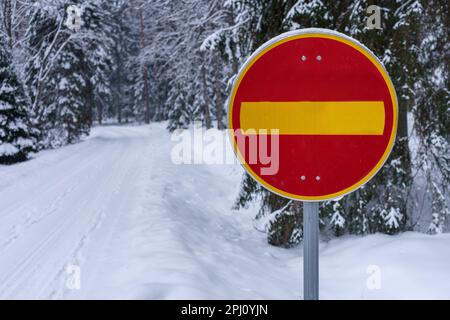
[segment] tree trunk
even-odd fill
[[[216,106],[217,129],[221,130],[225,129],[225,127],[223,121],[223,102],[221,89],[221,85],[220,76],[219,72],[216,72],[215,83]],[[219,70],[218,67],[217,70]]]
[[[398,129],[397,134],[399,138],[403,138],[407,139],[408,137],[408,131],[407,116],[408,110],[411,106],[411,101],[402,101],[402,99],[399,101],[404,103],[399,103],[399,110]]]
[[[119,72],[120,77],[120,81],[118,83],[118,93],[119,101],[117,105],[117,119],[119,124],[123,123],[122,122],[122,115],[123,101],[122,96],[123,98],[122,91],[121,81],[122,79],[122,72]]]
[[[204,109],[204,115],[205,125],[207,129],[211,129],[212,125],[210,110],[210,106],[213,104],[212,103],[211,99],[208,93],[207,85],[206,80],[206,72],[204,66],[202,66],[201,74],[202,76],[202,82],[204,101],[205,102]]]
[[[121,124],[122,122],[122,108],[120,104],[118,107],[118,123]]]
[[[149,78],[147,65],[148,64],[144,63],[143,70],[143,75],[144,87],[143,91],[144,107],[144,122],[147,124],[151,123],[150,122],[150,111],[149,90],[149,84],[148,82]],[[144,25],[143,10],[140,10],[140,27],[141,45],[141,49],[144,49],[145,45],[145,34]]]
[[[231,69],[232,75],[230,76],[236,76],[239,70],[239,60],[234,51],[231,58]],[[227,11],[226,20],[227,23],[230,27],[234,25],[235,15],[233,11],[233,9],[231,9]]]
[[[144,83],[144,93],[143,91],[144,97],[144,105],[145,109],[144,120],[146,124],[149,124],[150,122],[150,110],[149,93],[148,74],[148,69],[146,64],[144,64],[144,75],[143,79]]]
[[[2,8],[3,14],[3,27],[8,39],[7,40],[7,44],[9,47],[9,49],[12,49],[13,45],[13,41],[12,22],[12,7],[11,0],[3,0],[3,4]]]
[[[99,104],[98,111],[98,123],[101,125],[103,121],[103,107],[100,105]]]

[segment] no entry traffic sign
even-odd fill
[[[233,130],[234,148],[249,174],[268,189],[282,196],[303,201],[319,201],[340,197],[355,190],[370,180],[383,165],[390,153],[396,136],[398,107],[395,91],[389,76],[380,61],[366,48],[356,41],[344,35],[323,29],[305,29],[284,34],[266,43],[251,56],[242,68],[235,81],[229,103],[229,128]],[[270,143],[278,143],[278,165],[276,171],[266,171],[267,162],[260,158],[256,159],[248,150],[248,145],[238,143],[239,135],[247,140],[268,138],[277,135],[277,139],[265,145],[255,144],[257,149],[263,147],[270,150]]]

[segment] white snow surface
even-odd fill
[[[236,212],[230,209],[238,193],[243,170],[239,165],[174,165],[170,159],[170,151],[173,145],[163,123],[149,126],[111,126],[94,128],[90,137],[79,144],[40,153],[32,161],[12,166],[0,166],[0,298],[53,299],[300,299],[302,295],[302,248],[284,249],[272,247],[266,243],[265,235],[254,228],[254,218],[257,206]],[[398,236],[374,235],[363,237],[347,236],[320,243],[320,299],[365,299],[450,298],[450,234],[432,236],[410,232]],[[71,265],[79,266],[81,273],[81,289],[75,290],[67,285],[74,276],[65,269]],[[379,278],[377,290],[367,286],[374,265],[378,271]]]

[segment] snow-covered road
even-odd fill
[[[84,143],[48,153],[36,160],[20,166],[23,171],[23,177],[15,181],[14,176],[9,179],[10,186],[2,186],[1,194],[2,206],[0,210],[1,223],[0,228],[0,297],[32,298],[42,298],[61,297],[67,293],[65,283],[67,265],[86,265],[90,268],[100,267],[117,234],[117,226],[123,223],[134,203],[136,178],[140,173],[144,159],[141,153],[145,153],[148,145],[145,138],[136,134],[132,129],[123,129],[120,138],[107,134],[94,138]],[[90,277],[90,271],[82,269],[83,276]],[[8,181],[8,168],[2,168],[5,172]],[[108,265],[104,265],[107,274]],[[102,273],[100,269],[94,271]]]
[[[94,128],[91,137],[84,142],[57,150],[42,152],[35,160],[9,167],[0,167],[0,298],[61,298],[76,299],[83,298],[196,299],[297,299],[301,297],[301,248],[286,250],[267,246],[264,235],[253,228],[254,208],[237,212],[230,210],[239,189],[242,170],[239,166],[174,165],[169,157],[173,142],[162,124],[148,127],[121,127],[115,126]],[[450,235],[433,236],[411,233],[395,237],[376,235],[362,238],[346,237],[321,244],[321,298],[450,298]],[[367,281],[374,269],[370,266],[380,267],[381,288],[367,288]],[[73,288],[79,267],[81,289]]]
[[[15,167],[0,167],[0,298],[222,298],[237,297],[260,298],[274,297],[294,298],[299,285],[289,290],[269,290],[271,281],[284,282],[279,288],[289,287],[290,278],[273,276],[273,267],[267,270],[256,256],[265,245],[263,241],[255,241],[254,230],[246,234],[237,216],[230,209],[239,184],[240,168],[235,167],[213,174],[214,168],[205,166],[181,166],[172,164],[170,157],[171,145],[169,135],[163,126],[145,127],[105,127],[95,129],[88,141],[58,150],[45,152],[36,159]],[[67,266],[79,266],[81,273],[81,290],[72,290],[65,284],[74,278],[73,268],[66,271]],[[231,289],[227,282],[242,283]],[[274,251],[283,254],[282,250],[268,248],[267,253]],[[284,273],[280,264],[279,274]]]

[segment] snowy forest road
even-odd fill
[[[263,241],[252,243],[242,231],[234,227],[236,216],[229,214],[235,192],[226,191],[237,189],[240,177],[239,168],[232,168],[236,177],[234,181],[224,173],[219,181],[211,181],[211,171],[207,167],[177,166],[170,161],[170,137],[162,125],[150,127],[97,127],[87,141],[58,150],[45,152],[32,161],[12,167],[0,167],[0,298],[197,298],[226,298],[234,295],[223,282],[242,280],[242,287],[232,289],[241,292],[238,296],[263,298],[266,284],[253,271],[260,269],[259,275],[267,273],[266,281],[275,281],[270,274],[274,267],[266,268],[254,257],[248,256],[248,246],[264,246]],[[270,293],[277,297],[295,298],[295,287],[291,292],[282,290]],[[259,293],[245,285],[258,282]],[[73,288],[80,274],[80,289]],[[289,282],[287,277],[283,282],[285,288]]]
[[[0,299],[285,299],[298,299],[302,297],[302,246],[290,250],[268,246],[265,234],[254,229],[258,205],[237,212],[231,209],[239,191],[243,170],[239,165],[176,165],[170,160],[173,143],[163,123],[149,126],[109,126],[93,128],[91,136],[81,143],[39,153],[34,160],[11,166],[0,166]],[[397,236],[376,234],[363,237],[347,236],[320,242],[320,299],[354,298],[359,299],[450,298],[450,268],[449,234],[431,236],[411,231]]]
[[[1,227],[0,258],[2,262],[0,266],[0,293],[1,297],[46,298],[63,294],[64,284],[62,277],[66,272],[66,265],[76,265],[81,264],[86,247],[89,243],[96,249],[107,244],[110,230],[114,229],[118,221],[122,218],[126,203],[133,195],[133,178],[138,172],[139,146],[143,144],[143,139],[133,139],[129,134],[120,139],[98,138],[77,146],[68,147],[74,151],[69,156],[58,159],[50,159],[50,163],[36,169],[32,174],[6,190],[2,190]],[[103,251],[96,251],[97,259]],[[102,237],[98,236],[97,232],[102,232]],[[135,153],[129,153],[135,148]]]

